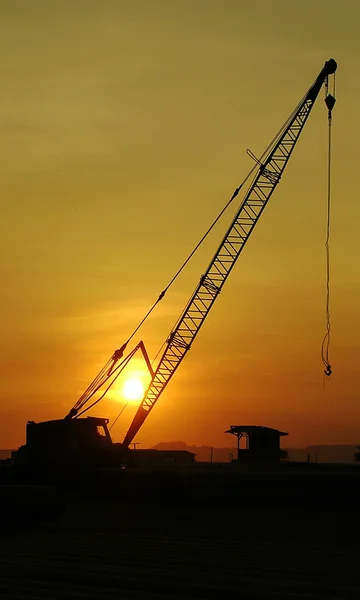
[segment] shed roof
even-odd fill
[[[247,425],[231,425],[229,430],[224,432],[232,434],[237,435],[237,436],[243,434],[247,435],[264,433],[265,434],[270,434],[281,436],[286,436],[289,434],[273,428],[263,426]]]

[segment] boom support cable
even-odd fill
[[[117,416],[110,427],[109,428],[109,432],[113,428],[117,421],[124,411],[128,404],[128,402],[126,402],[124,406],[122,408]]]
[[[258,159],[254,155],[249,149],[246,153],[256,162],[241,183],[235,190],[232,195],[223,208],[211,224],[182,264],[167,285],[162,291],[157,299],[136,327],[121,349],[123,351],[131,340],[147,319],[160,301],[163,299],[166,293],[184,269],[188,263],[213,229],[231,204],[238,195],[240,191],[252,175],[257,168],[261,165],[263,160],[274,145],[276,141],[287,128],[289,123],[293,118],[304,101],[305,95],[301,100],[297,106],[292,112]]]
[[[326,96],[325,100],[328,110],[328,153],[327,176],[327,211],[326,234],[325,244],[326,262],[326,299],[325,303],[326,331],[322,342],[321,351],[322,361],[325,368],[324,371],[325,378],[329,379],[332,373],[332,367],[330,363],[329,353],[331,334],[330,296],[330,236],[331,214],[331,160],[332,138],[332,110],[335,104],[335,96],[327,93],[328,89],[328,84],[326,81]],[[334,83],[334,95],[335,93],[335,81]]]
[[[287,128],[289,123],[302,105],[306,96],[306,93],[299,103],[289,116],[285,122],[275,135],[261,155],[259,159],[248,149],[246,152],[248,156],[254,160],[254,165],[240,184],[235,190],[230,198],[223,208],[211,224],[188,256],[176,272],[172,278],[156,300],[136,327],[123,346],[113,354],[113,359],[117,361],[117,352],[119,352],[118,356],[121,357],[128,344],[148,318],[158,304],[164,297],[166,293],[184,269],[199,248],[237,196],[242,188],[246,183],[258,167],[262,165],[262,162],[274,145],[277,140]],[[168,341],[165,340],[152,361],[152,365]],[[175,322],[174,327],[178,321],[181,317]]]
[[[143,407],[145,399],[138,410],[147,414],[164,388],[190,346],[213,302],[249,236],[263,209],[279,180],[313,104],[323,83],[327,83],[328,75],[336,71],[336,62],[331,58],[325,65],[319,75],[258,159],[249,149],[247,154],[254,160],[254,164],[243,181],[235,190],[221,211],[163,290],[124,344],[114,352],[112,356],[69,413],[68,418],[79,416],[79,412],[95,393],[101,389],[123,363],[122,358],[128,344],[164,296],[238,194],[245,183],[254,174],[250,187],[238,210],[228,231],[206,271],[207,276],[203,275],[185,310],[180,316],[167,341],[162,345],[168,348],[152,376],[152,382],[146,395],[146,401],[149,391],[155,392],[149,406]],[[327,94],[326,102],[330,114],[336,99]],[[184,333],[184,339],[174,339],[176,331],[179,335]],[[165,365],[170,370],[163,375],[161,369]],[[127,434],[127,442],[135,431]],[[181,323],[185,327],[184,331],[180,328]],[[110,388],[111,384],[106,387],[105,393]]]

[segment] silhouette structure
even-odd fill
[[[259,158],[248,149],[248,153],[254,161],[254,165],[243,181],[235,190],[221,213],[233,202],[246,182],[252,177],[252,181],[248,190],[206,270],[202,274],[193,294],[166,340],[164,350],[154,371],[142,341],[125,356],[126,349],[135,332],[151,312],[151,308],[140,324],[121,347],[115,352],[97,376],[67,415],[62,425],[54,425],[53,430],[59,438],[59,447],[67,454],[69,447],[77,450],[73,453],[69,452],[68,457],[74,457],[74,462],[82,461],[83,455],[77,434],[81,431],[81,445],[84,440],[83,432],[89,431],[89,424],[85,421],[82,427],[80,417],[102,399],[137,351],[142,352],[152,380],[123,440],[124,451],[128,448],[190,348],[262,214],[275,189],[281,180],[283,173],[321,89],[325,83],[325,99],[329,112],[335,100],[328,92],[328,80],[330,75],[335,73],[337,65],[334,59],[329,59],[326,63],[313,83],[284,124]],[[106,434],[103,441],[92,435],[86,438],[87,451],[93,456],[98,452],[102,462],[105,455],[109,458],[110,463],[121,448],[115,445],[113,450],[110,436]],[[43,457],[48,456],[47,445],[53,446],[53,436],[42,436],[43,430],[39,424],[32,424],[31,446],[26,445],[21,454],[31,464],[32,456],[31,447],[43,447]],[[266,443],[270,449],[274,444],[270,435],[263,437],[255,437],[248,455],[255,456],[255,449]],[[160,294],[154,306],[163,299],[167,290],[193,254],[193,251],[169,284]],[[207,235],[207,231],[195,248],[195,251]],[[66,438],[66,444],[62,444],[62,437]],[[52,429],[48,422],[45,428]],[[97,392],[101,396],[94,399]]]
[[[237,450],[238,454],[237,459],[240,462],[276,462],[283,458],[287,458],[287,451],[280,449],[280,437],[289,435],[286,433],[272,428],[261,426],[254,426],[232,425],[225,433],[234,434],[237,438]],[[240,448],[240,442],[243,438],[246,443],[245,448]]]

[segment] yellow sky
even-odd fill
[[[332,271],[332,377],[324,391],[320,350],[325,324],[325,255],[327,111],[320,95],[283,178],[192,349],[137,437],[143,447],[164,440],[181,439],[189,443],[225,445],[233,441],[222,432],[232,424],[263,424],[290,432],[287,445],[360,442],[360,333],[359,204],[357,193],[360,79],[359,0],[303,0],[301,7],[287,0],[241,2],[233,0],[86,0],[0,0],[0,21],[2,92],[0,97],[1,145],[1,246],[0,447],[15,447],[24,441],[26,419],[45,420],[64,416],[116,347],[122,344],[251,167],[246,148],[259,155],[331,56],[338,61],[337,94],[333,128],[333,197],[331,243]],[[151,356],[155,355],[194,288],[231,218],[228,214],[141,333]],[[127,408],[112,433],[120,440],[130,422],[133,410]],[[95,413],[113,418],[122,405],[110,398]]]

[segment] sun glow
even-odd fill
[[[122,390],[122,394],[125,399],[129,401],[137,401],[142,400],[145,390],[144,386],[140,378],[136,377],[132,377],[127,379],[124,384]]]

